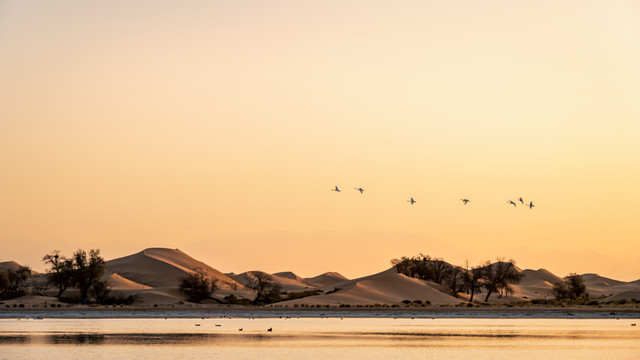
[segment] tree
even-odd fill
[[[73,273],[72,280],[73,284],[80,291],[82,304],[86,304],[88,301],[88,296],[90,291],[98,284],[103,281],[101,279],[105,272],[106,264],[104,260],[100,255],[100,249],[91,249],[89,253],[89,257],[87,257],[87,253],[83,250],[80,249],[75,252],[72,259],[73,263]]]
[[[483,286],[483,282],[486,266],[482,265],[477,266],[470,269],[468,267],[468,261],[466,264],[466,270],[463,279],[466,288],[470,296],[469,302],[472,302],[475,294],[477,293],[481,293]]]
[[[452,271],[452,265],[439,258],[432,258],[428,255],[420,254],[418,256],[410,257],[412,258],[403,257],[399,259],[392,259],[391,262],[398,272],[410,277],[442,284],[449,275],[450,271]]]
[[[218,279],[212,278],[201,268],[196,268],[193,273],[188,274],[181,278],[179,284],[179,290],[187,296],[187,300],[193,302],[200,302],[210,297],[218,288]]]
[[[280,296],[281,288],[280,284],[273,280],[271,276],[263,272],[257,271],[252,272],[253,277],[249,276],[247,287],[257,292],[254,300],[254,304],[266,304],[280,301]]]
[[[430,267],[431,279],[429,279],[438,284],[442,284],[452,270],[453,266],[445,261],[441,258],[434,258],[433,260],[427,261],[427,265]]]
[[[564,280],[563,282],[558,282],[554,284],[553,291],[555,297],[559,300],[567,299],[574,300],[579,298],[583,298],[588,299],[589,297],[586,291],[586,286],[582,277],[575,273],[570,273]]]
[[[58,290],[56,297],[60,297],[62,294],[68,287],[73,286],[73,260],[60,255],[60,250],[55,250],[50,254],[45,255],[42,260],[45,264],[49,264],[50,268],[47,271],[47,282],[50,284],[55,286]]]
[[[0,295],[4,294],[7,291],[9,283],[9,277],[7,273],[8,272],[1,268],[0,269]]]
[[[31,269],[27,266],[21,266],[16,270],[11,269],[3,270],[0,269],[0,296],[3,298],[12,298],[26,294],[25,288],[28,280],[31,275]]]
[[[444,282],[451,291],[455,297],[457,297],[457,293],[462,291],[465,285],[464,278],[465,274],[465,270],[463,268],[456,266],[451,266],[444,280]]]
[[[484,277],[484,286],[487,290],[487,294],[484,301],[487,302],[491,294],[495,292],[499,292],[499,297],[512,294],[513,290],[510,285],[512,284],[516,284],[522,279],[523,275],[519,273],[515,267],[515,261],[511,259],[509,261],[505,261],[500,257],[496,263],[485,266]]]

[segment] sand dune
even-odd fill
[[[297,279],[293,279],[290,277],[285,277],[274,274],[269,274],[265,273],[271,280],[276,282],[280,284],[283,291],[291,292],[292,291],[299,291],[306,290],[317,287],[316,285],[308,282],[303,279],[296,276]],[[249,271],[236,275],[232,275],[232,279],[240,283],[245,286],[248,286],[250,280],[255,279],[255,274],[261,271]]]
[[[612,296],[608,297],[603,301],[614,301],[623,300],[621,299],[629,300],[633,299],[640,300],[640,289],[636,289],[636,290],[627,291],[623,291],[615,294]]]
[[[626,284],[625,282],[620,281],[604,277],[597,274],[593,274],[589,273],[590,274],[583,274],[581,275],[585,283],[589,287],[595,287],[600,288],[613,287]]]
[[[328,287],[333,286],[339,283],[343,283],[350,280],[348,279],[337,272],[327,272],[311,278],[306,278],[306,280],[321,287]]]
[[[112,274],[105,274],[103,277],[103,281],[107,281],[113,290],[138,290],[148,289],[153,288],[147,285],[140,284],[125,278],[118,274],[114,273]]]
[[[533,270],[531,269],[526,269],[519,272],[524,276],[518,284],[512,285],[514,292],[513,296],[511,297],[513,301],[520,301],[529,299],[544,298],[548,298],[552,297],[551,289],[556,282],[562,282],[563,279],[544,269]],[[495,301],[503,301],[503,299],[492,299]]]
[[[337,292],[284,302],[281,304],[291,306],[297,304],[320,305],[333,305],[348,304],[353,305],[396,304],[406,300],[428,300],[435,304],[456,304],[462,301],[442,292],[431,283],[421,280],[410,278],[397,272],[394,267],[380,273],[365,277],[340,283]]]
[[[555,284],[557,282],[562,282],[563,279],[553,274],[547,270],[543,269],[533,270],[529,269],[525,269],[520,272],[520,274],[524,275],[520,282],[521,285],[526,284],[537,284],[541,282],[546,282],[551,284]]]
[[[155,248],[149,248],[135,254],[113,260],[107,261],[107,271],[111,273],[116,273],[125,278],[137,283],[153,287],[177,287],[180,278],[184,276],[188,273],[198,268],[204,270],[208,275],[218,279],[221,287],[242,286],[232,279],[206,264],[196,260],[177,249]]]
[[[115,293],[126,296],[135,294],[139,300],[137,304],[142,306],[163,305],[172,305],[184,300],[177,287],[180,278],[200,267],[211,277],[218,279],[220,288],[212,296],[219,301],[223,301],[224,297],[232,294],[240,298],[252,299],[256,294],[244,286],[255,277],[256,271],[250,271],[240,274],[224,274],[208,265],[191,257],[177,249],[157,248],[150,248],[135,254],[108,261],[104,278],[108,281]],[[271,280],[279,283],[285,292],[296,292],[315,289],[320,290],[323,294],[285,302],[278,303],[278,306],[293,306],[297,304],[338,306],[342,304],[357,305],[398,304],[405,300],[416,300],[429,301],[435,305],[443,304],[454,305],[467,300],[470,295],[459,293],[456,298],[445,286],[399,274],[393,266],[379,273],[351,280],[336,272],[329,272],[310,278],[303,278],[290,271],[267,274]],[[511,296],[498,297],[498,294],[492,294],[489,303],[503,303],[553,297],[552,289],[554,284],[564,280],[544,269],[518,269],[523,276],[519,284],[512,285],[514,292]],[[583,278],[591,297],[603,302],[625,299],[640,299],[640,280],[629,282],[618,281],[595,274],[583,274]],[[13,300],[32,303],[49,302],[56,299],[37,297],[33,298],[24,297]],[[0,263],[0,268],[16,270],[20,265],[11,261]],[[31,278],[32,283],[44,281],[45,275],[41,273]],[[483,302],[486,294],[478,293],[474,300]],[[56,291],[50,290],[44,294]]]
[[[273,275],[298,281],[301,281],[305,280],[294,273],[289,271],[286,272],[281,272],[271,274]]]
[[[16,271],[21,265],[14,261],[6,261],[4,262],[0,262],[0,269],[7,270],[11,270]]]
[[[22,265],[14,261],[6,261],[4,262],[0,262],[0,269],[7,270],[17,271]],[[31,270],[31,274],[34,275],[39,274],[37,271]]]

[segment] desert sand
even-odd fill
[[[246,286],[251,278],[255,277],[256,271],[248,271],[241,274],[225,274],[177,249],[150,248],[131,255],[107,261],[104,279],[108,281],[114,294],[124,296],[135,295],[137,299],[135,305],[141,307],[228,306],[223,304],[224,297],[231,294],[239,298],[252,299],[255,293]],[[356,279],[349,279],[336,272],[329,272],[308,278],[303,278],[290,271],[268,274],[271,280],[280,284],[283,292],[289,293],[310,290],[318,290],[318,295],[271,304],[278,307],[360,306],[402,306],[404,301],[420,300],[432,307],[461,305],[468,301],[469,295],[460,293],[454,294],[440,284],[408,277],[398,273],[393,267],[378,273]],[[519,284],[513,285],[514,293],[510,296],[491,295],[488,302],[492,304],[526,303],[534,299],[553,299],[551,291],[553,284],[563,279],[544,269],[525,269],[520,271],[523,277]],[[640,299],[640,281],[624,282],[586,273],[584,279],[590,296],[602,302],[624,299]],[[213,295],[213,299],[201,304],[188,304],[177,288],[180,278],[198,268],[217,280],[220,287]],[[52,296],[57,292],[51,289],[44,292],[45,297],[25,297],[3,302],[6,306],[21,302],[27,306],[46,306],[60,302]],[[6,261],[2,266],[13,268],[20,265]],[[477,294],[473,301],[484,301],[485,294]],[[42,281],[45,274],[40,274],[33,277]]]

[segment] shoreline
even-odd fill
[[[542,306],[520,307],[430,307],[418,308],[414,307],[400,308],[297,308],[251,307],[206,306],[196,307],[107,307],[74,306],[55,308],[36,307],[14,308],[0,308],[0,319],[23,318],[32,318],[85,319],[98,318],[113,319],[122,318],[189,318],[212,317],[257,318],[302,317],[307,318],[332,317],[361,318],[365,317],[390,318],[491,318],[537,319],[541,318],[560,319],[640,319],[640,307],[582,307],[578,306],[568,307],[548,307]]]

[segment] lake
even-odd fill
[[[440,359],[564,359],[640,359],[640,326],[631,326],[639,320],[634,318],[536,318],[392,317],[305,317],[269,316],[235,318],[226,316],[199,318],[47,318],[40,319],[8,317],[0,318],[0,359],[7,359],[250,359]]]

